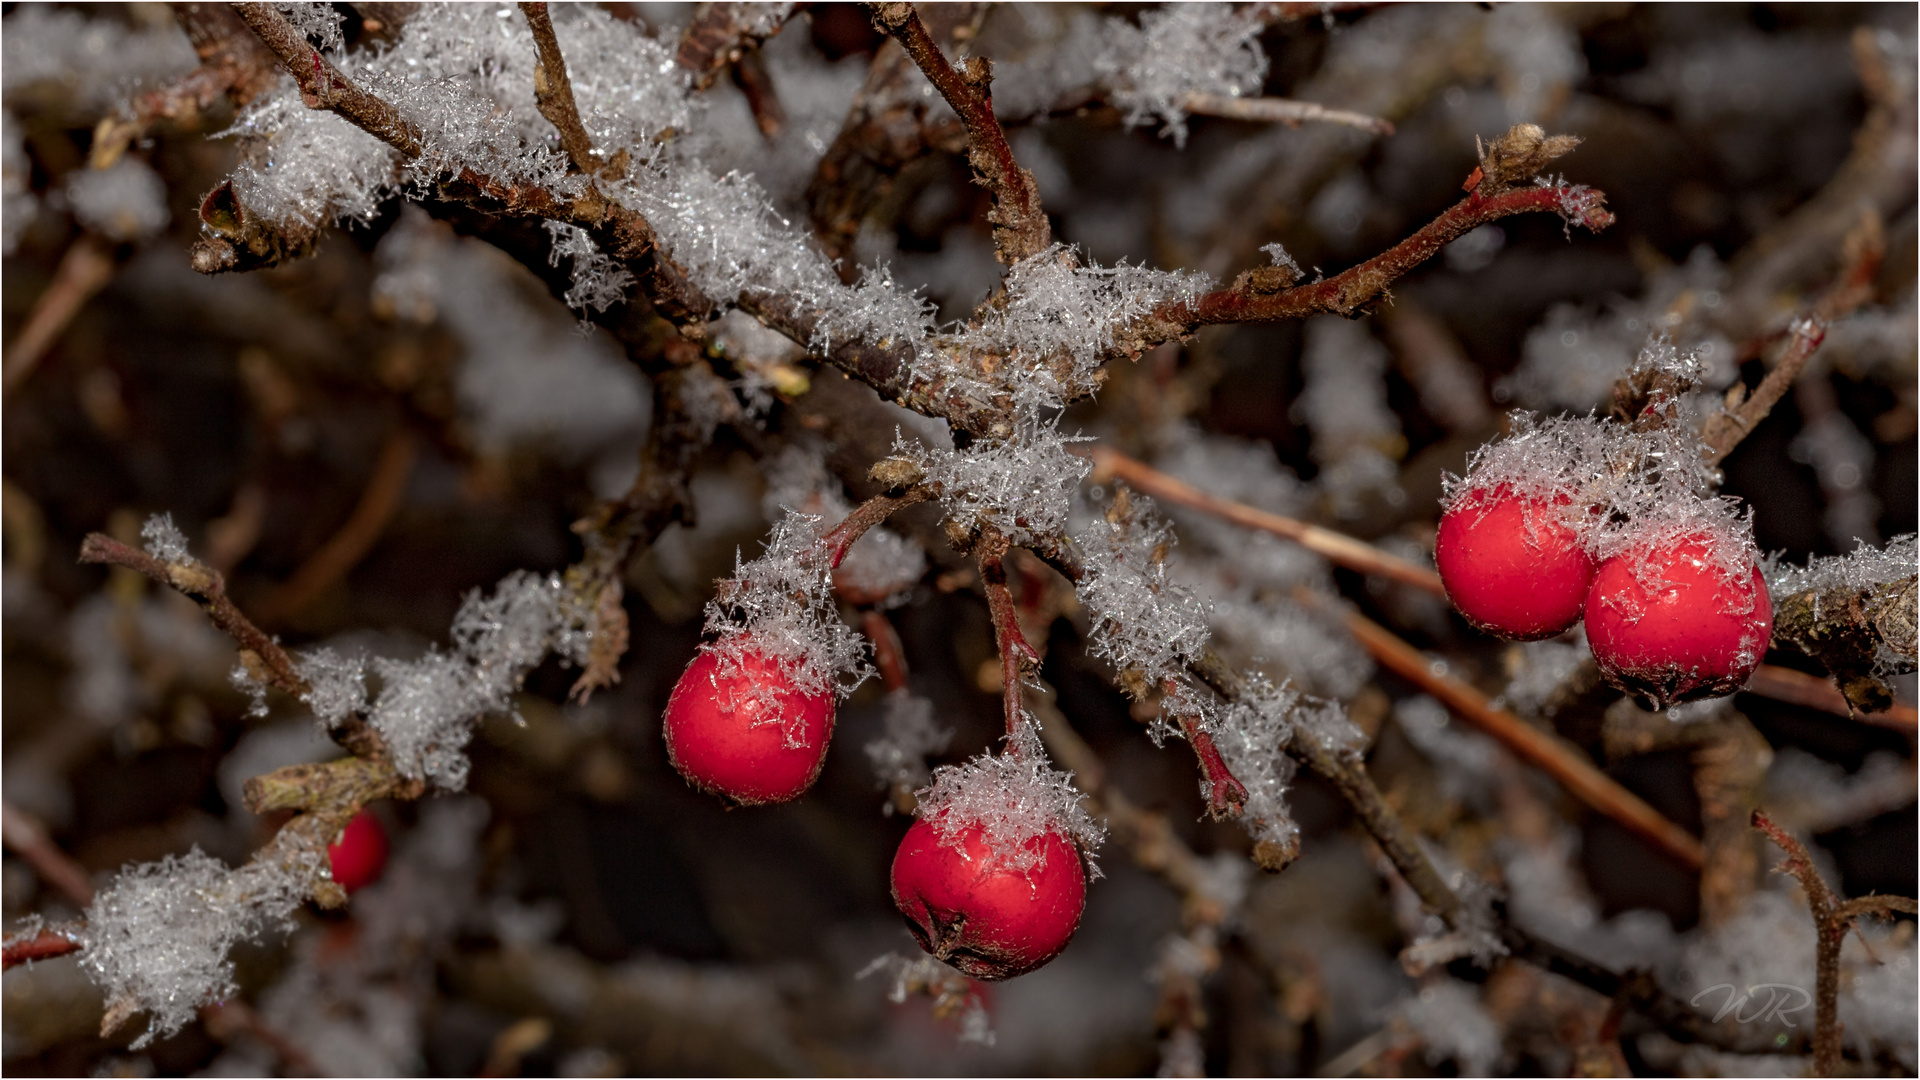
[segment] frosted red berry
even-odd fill
[[[369,811],[363,810],[349,821],[338,839],[327,847],[332,879],[349,894],[377,881],[383,873],[389,854],[389,842],[384,828],[376,816]]]
[[[1065,948],[1080,922],[1086,894],[1086,873],[1077,846],[1066,836],[1052,830],[1028,842],[1040,846],[1041,861],[1021,871],[994,853],[982,826],[965,827],[949,840],[924,818],[911,826],[896,853],[891,872],[893,898],[922,949],[974,979],[999,980],[1021,975],[1043,966]]]
[[[821,771],[834,726],[835,704],[832,693],[804,693],[783,665],[747,648],[727,672],[715,652],[703,652],[686,668],[670,699],[663,723],[667,753],[676,770],[694,786],[748,806],[792,800],[810,787]]]
[[[1587,634],[1597,664],[1610,683],[1662,706],[1732,693],[1743,685],[1762,660],[1771,637],[1772,607],[1764,579],[1756,566],[1730,577],[1715,559],[1713,538],[1699,535],[1664,544],[1652,550],[1614,557],[1600,564],[1586,607]]]
[[[1525,496],[1503,487],[1473,489],[1452,503],[1441,519],[1435,546],[1436,565],[1453,605],[1477,628],[1511,640],[1537,640],[1560,634],[1580,620],[1596,565],[1564,518],[1569,496]]]

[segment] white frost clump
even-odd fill
[[[311,709],[323,728],[331,729],[345,722],[350,716],[364,712],[368,708],[364,658],[343,656],[334,649],[320,646],[298,657],[295,662],[296,671],[309,684],[309,691],[300,698]]]
[[[829,695],[842,699],[873,673],[866,661],[864,639],[840,618],[825,548],[819,541],[818,518],[790,511],[772,527],[764,554],[749,562],[736,557],[735,576],[720,583],[716,596],[707,604],[705,629],[715,639],[700,648],[718,658],[717,680],[728,680],[751,654],[776,665],[791,679],[793,693],[810,696]],[[749,680],[757,693],[769,696],[767,715],[787,715],[791,724],[799,724],[798,710],[782,709],[774,687],[766,680]]]
[[[175,525],[170,513],[151,515],[142,526],[141,535],[147,553],[155,558],[167,563],[183,563],[192,561],[185,536]]]
[[[914,790],[926,785],[930,777],[926,758],[946,751],[954,730],[939,726],[933,720],[933,703],[902,688],[888,693],[883,718],[884,730],[882,736],[867,743],[864,749],[882,786]],[[891,800],[884,804],[884,812],[891,816],[893,804]]]
[[[1169,691],[1169,708],[1191,712],[1196,700],[1184,668],[1201,657],[1210,636],[1207,604],[1188,589],[1168,580],[1167,558],[1175,539],[1172,529],[1145,497],[1130,495],[1127,506],[1117,501],[1107,515],[1093,518],[1074,538],[1084,557],[1085,575],[1076,585],[1076,595],[1089,616],[1091,652],[1113,665],[1136,698],[1161,690]]]
[[[1277,687],[1263,677],[1252,678],[1240,699],[1220,711],[1213,724],[1212,739],[1235,778],[1246,788],[1247,798],[1240,822],[1257,843],[1271,844],[1278,853],[1298,851],[1299,827],[1292,817],[1284,797],[1294,773],[1294,763],[1284,752],[1294,733],[1290,715],[1299,701],[1298,695],[1284,686]]]
[[[1400,1006],[1399,1015],[1420,1038],[1427,1063],[1436,1065],[1450,1058],[1457,1062],[1459,1074],[1465,1076],[1487,1076],[1502,1054],[1501,1029],[1486,1012],[1474,991],[1457,981],[1449,979],[1426,986]]]
[[[344,18],[330,3],[310,2],[277,2],[274,6],[287,20],[291,26],[311,43],[323,51],[338,50],[344,42],[342,27]]]
[[[228,952],[235,944],[274,929],[291,929],[290,914],[308,897],[308,883],[326,873],[327,857],[324,846],[316,844],[277,861],[257,860],[234,871],[199,850],[127,869],[88,906],[80,963],[106,994],[110,1009],[121,1002],[152,1014],[148,1028],[132,1045],[135,1050],[192,1022],[200,1006],[237,993]]]
[[[1068,451],[1067,441],[1050,422],[1030,421],[1021,425],[1010,439],[981,440],[964,452],[931,447],[897,438],[893,455],[916,463],[925,473],[925,481],[939,489],[942,507],[957,524],[968,531],[991,525],[1017,545],[1032,544],[1064,528],[1079,484],[1092,469],[1091,462]]]
[[[1102,843],[1106,831],[1087,814],[1069,774],[1050,767],[1032,720],[1023,718],[1007,739],[1008,746],[1001,754],[984,753],[962,765],[936,768],[931,786],[916,793],[919,801],[917,816],[931,824],[945,844],[960,849],[962,834],[978,826],[993,857],[1012,872],[1024,873],[1045,862],[1045,835],[1054,833],[1074,844],[1091,861],[1091,853]]]
[[[1863,592],[1913,576],[1920,571],[1920,550],[1914,533],[1895,537],[1880,549],[1862,542],[1853,552],[1843,556],[1811,557],[1803,568],[1770,561],[1765,570],[1769,591],[1773,596],[1782,597],[1802,592],[1844,589]]]
[[[157,173],[143,161],[131,155],[124,155],[107,169],[82,169],[74,171],[66,186],[67,200],[78,220],[88,228],[116,242],[143,240],[161,231],[169,221],[165,184]]]
[[[1257,40],[1264,27],[1260,20],[1225,3],[1173,4],[1141,14],[1137,29],[1122,18],[1109,20],[1105,26],[1107,43],[1095,63],[1114,105],[1125,113],[1127,127],[1139,126],[1157,117],[1163,122],[1161,133],[1184,147],[1187,132],[1184,102],[1189,94],[1200,93],[1236,97],[1258,95],[1269,63]]]

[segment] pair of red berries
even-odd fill
[[[1664,706],[1737,691],[1757,667],[1771,637],[1772,603],[1747,541],[1746,566],[1741,573],[1728,573],[1718,551],[1729,543],[1718,525],[1654,534],[1645,547],[1596,562],[1567,516],[1572,497],[1519,494],[1505,485],[1473,489],[1454,501],[1441,518],[1435,552],[1439,571],[1453,605],[1476,627],[1513,640],[1536,640],[1562,633],[1585,617],[1588,640],[1599,669],[1614,685]]]
[[[891,873],[893,897],[922,949],[976,979],[1005,979],[1044,965],[1063,949],[1077,927],[1084,905],[1086,878],[1078,848],[1069,838],[1051,831],[1029,843],[1037,846],[1035,866],[1015,871],[993,851],[983,825],[963,822],[949,837],[926,818],[912,825],[896,853]],[[835,706],[831,693],[805,694],[783,665],[750,647],[731,651],[732,662],[723,664],[716,652],[701,652],[682,675],[669,701],[663,725],[668,754],[675,768],[694,786],[746,806],[790,801],[811,786],[821,771],[834,726]]]

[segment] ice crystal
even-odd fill
[[[146,163],[131,155],[126,155],[106,169],[80,169],[71,174],[66,186],[67,202],[80,222],[97,233],[117,242],[144,240],[162,230],[169,221],[164,181]]]
[[[1235,778],[1246,788],[1248,797],[1240,821],[1257,843],[1272,844],[1276,852],[1290,852],[1298,849],[1299,829],[1284,798],[1294,772],[1294,763],[1284,752],[1294,733],[1290,715],[1298,702],[1298,695],[1284,686],[1275,686],[1263,676],[1250,679],[1245,694],[1217,714],[1210,735]]]
[[[945,751],[953,735],[952,729],[939,726],[933,720],[933,703],[902,688],[888,693],[883,716],[883,734],[865,745],[864,750],[882,786],[914,790],[926,785],[930,777],[927,758]],[[891,814],[893,803],[889,800],[885,805],[887,814]]]
[[[628,290],[635,282],[632,274],[601,250],[584,229],[564,222],[550,220],[545,224],[554,241],[549,256],[549,265],[558,266],[561,258],[570,258],[572,267],[572,285],[564,298],[569,307],[584,314],[588,310],[599,312],[625,300]]]
[[[1189,590],[1169,580],[1166,562],[1174,541],[1173,530],[1146,498],[1135,496],[1116,501],[1105,516],[1093,519],[1074,537],[1084,557],[1085,575],[1076,585],[1076,594],[1089,617],[1091,650],[1122,673],[1122,682],[1137,696],[1164,689],[1183,699],[1169,704],[1170,708],[1192,707],[1191,693],[1180,692],[1188,684],[1185,665],[1200,658],[1210,636],[1207,605]]]
[[[963,764],[935,769],[931,785],[918,793],[918,816],[932,825],[943,842],[958,849],[962,833],[979,826],[993,858],[1010,871],[1022,874],[1045,862],[1044,837],[1051,832],[1069,841],[1090,858],[1104,839],[1104,829],[1088,815],[1071,780],[1071,774],[1053,769],[1048,763],[1032,720],[1023,719],[1008,737],[1006,749],[997,754],[988,751]]]
[[[291,26],[317,48],[324,51],[338,50],[344,43],[342,28],[344,17],[329,3],[307,2],[279,2],[274,5],[287,20]]]
[[[902,600],[906,591],[926,573],[926,555],[917,542],[883,526],[874,526],[855,542],[833,574],[834,584],[859,602],[889,604]],[[855,508],[846,498],[839,481],[832,477],[818,448],[796,444],[788,446],[763,464],[769,485],[762,499],[762,511],[776,520],[785,509],[816,518],[816,528],[823,532],[840,523]]]
[[[864,979],[877,973],[884,973],[888,981],[887,999],[896,1005],[904,1003],[910,995],[924,993],[933,998],[933,1011],[936,1016],[949,1016],[958,1010],[961,1028],[959,1041],[992,1047],[997,1040],[985,1004],[972,981],[957,970],[929,955],[919,954],[910,959],[890,952],[875,959],[855,975],[855,979]]]
[[[1302,367],[1306,385],[1293,406],[1294,417],[1307,423],[1312,433],[1311,452],[1322,468],[1317,483],[1326,492],[1336,516],[1353,517],[1364,511],[1366,501],[1377,495],[1391,501],[1404,498],[1398,486],[1396,460],[1405,446],[1398,419],[1387,404],[1384,377],[1390,356],[1361,323],[1326,315],[1307,322]]]
[[[171,513],[151,515],[142,526],[141,534],[147,554],[166,563],[187,563],[193,561],[189,553],[186,537],[174,524]]]
[[[1017,544],[1029,544],[1062,530],[1071,511],[1073,494],[1092,467],[1088,460],[1068,452],[1067,441],[1052,423],[1036,420],[1021,424],[1012,437],[1002,440],[982,439],[964,452],[931,447],[897,438],[894,455],[914,462],[924,471],[925,481],[939,490],[942,506],[953,520],[968,531],[991,525]]]
[[[324,728],[333,728],[345,722],[350,716],[365,712],[368,700],[365,679],[366,659],[360,655],[346,656],[331,648],[321,647],[311,650],[296,659],[296,671],[308,683],[309,689],[301,698]]]
[[[1175,4],[1141,14],[1137,28],[1118,18],[1106,22],[1106,47],[1095,62],[1115,106],[1123,110],[1129,128],[1158,119],[1164,124],[1160,132],[1184,147],[1187,132],[1184,99],[1192,92],[1235,97],[1258,94],[1268,61],[1257,40],[1264,26],[1259,19],[1226,3]]]
[[[795,694],[846,696],[873,672],[865,659],[865,640],[840,618],[825,548],[819,541],[819,519],[789,510],[771,529],[764,554],[749,562],[736,557],[735,575],[720,584],[715,598],[706,606],[706,631],[714,639],[701,647],[718,658],[717,682],[735,673],[750,653],[776,665],[790,678]],[[765,680],[753,680],[753,692],[773,698],[777,691]],[[789,714],[776,699],[767,701],[769,715]]]
[[[290,914],[307,898],[310,882],[325,873],[327,858],[324,845],[284,852],[281,859],[256,860],[234,871],[199,850],[128,868],[88,906],[81,963],[112,1003],[125,1002],[151,1015],[149,1026],[132,1044],[135,1049],[178,1031],[196,1018],[198,1007],[234,994],[233,965],[226,955],[234,945],[273,930],[291,928]]]
[[[1824,592],[1839,589],[1863,592],[1913,576],[1920,571],[1920,551],[1915,534],[1908,533],[1895,538],[1879,549],[1863,542],[1846,556],[1810,557],[1805,566],[1795,567],[1770,560],[1766,570],[1767,585],[1773,596],[1780,598],[1807,591]]]

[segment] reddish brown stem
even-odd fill
[[[1717,465],[1765,418],[1793,384],[1823,341],[1826,330],[1825,324],[1817,319],[1801,319],[1793,325],[1788,345],[1773,368],[1751,394],[1735,406],[1731,397],[1729,408],[1710,417],[1703,425],[1702,437],[1706,450],[1705,459],[1709,465]]]
[[[1446,595],[1437,572],[1392,555],[1359,540],[1328,529],[1214,496],[1104,445],[1095,445],[1086,452],[1096,464],[1096,476],[1116,476],[1141,492],[1161,500],[1206,512],[1243,526],[1268,532],[1295,542],[1339,565],[1367,574],[1389,578],[1437,595]]]
[[[1897,704],[1882,712],[1870,713],[1854,710],[1845,697],[1834,685],[1832,680],[1793,669],[1774,665],[1761,665],[1743,689],[1747,692],[1900,731],[1912,736],[1920,729],[1920,714],[1913,705]]]
[[[1183,734],[1193,749],[1203,774],[1209,814],[1216,821],[1240,816],[1248,797],[1246,788],[1232,773],[1209,734],[1200,728],[1196,715],[1181,715],[1180,720]]]
[[[821,536],[821,542],[827,553],[829,570],[838,569],[851,547],[871,528],[883,522],[894,513],[904,508],[927,500],[932,497],[932,490],[922,486],[914,486],[897,496],[879,495],[864,502],[844,519]]]
[[[30,936],[20,935],[8,937],[0,948],[0,970],[9,970],[19,964],[54,958],[76,952],[83,948],[77,925],[44,929]]]
[[[1551,776],[1584,804],[1615,821],[1690,870],[1699,871],[1706,860],[1701,842],[1605,774],[1569,744],[1503,710],[1493,708],[1484,694],[1462,681],[1436,671],[1434,662],[1389,631],[1356,612],[1347,612],[1347,622],[1356,639],[1382,665],[1439,700],[1453,712],[1498,741],[1517,756]]]
[[[905,690],[908,685],[908,668],[903,645],[890,619],[883,612],[870,608],[862,614],[862,630],[872,643],[876,662],[883,684],[888,691]]]
[[[979,567],[1002,663],[1003,699],[1007,732],[1012,736],[1024,715],[1022,694],[1023,664],[1038,664],[1039,655],[1026,639],[1020,626],[1016,607],[1010,591],[1004,560],[1008,545],[1005,539],[996,533],[983,537],[978,554]],[[1018,752],[1017,743],[1009,741],[1009,752]]]
[[[984,57],[966,59],[964,71],[952,66],[910,3],[884,3],[871,5],[879,24],[901,45],[960,118],[968,133],[969,161],[979,181],[990,191],[997,206],[990,218],[995,226],[995,243],[1000,262],[1009,265],[1038,253],[1051,243],[1050,226],[1042,209],[1033,175],[1018,164],[994,111],[990,91],[992,66]]]
[[[1329,279],[1269,294],[1233,289],[1217,291],[1193,300],[1173,302],[1157,311],[1151,320],[1174,325],[1185,333],[1200,325],[1298,319],[1321,313],[1354,314],[1384,294],[1390,283],[1439,252],[1447,243],[1484,224],[1523,212],[1558,213],[1570,223],[1597,232],[1611,225],[1615,217],[1606,209],[1601,191],[1577,186],[1525,186],[1488,197],[1470,195],[1393,248]]]
[[[91,877],[83,867],[64,852],[49,836],[43,824],[34,816],[5,801],[0,799],[0,836],[4,837],[5,845],[26,860],[43,879],[57,889],[71,901],[83,908],[92,903],[94,892]]]

